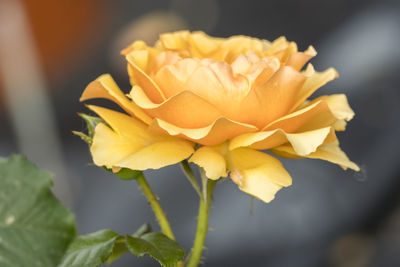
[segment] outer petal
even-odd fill
[[[306,156],[307,158],[320,159],[324,160],[340,165],[344,169],[350,168],[358,172],[360,169],[354,162],[350,161],[346,154],[340,149],[338,141],[336,141],[329,143],[321,145],[317,150],[317,151],[310,154]],[[280,156],[285,157],[298,157],[298,155],[291,146],[283,146],[277,147],[271,150],[274,153]]]
[[[354,115],[354,113],[348,105],[346,96],[342,94],[337,95],[332,95],[320,97],[309,103],[300,109],[294,112],[282,117],[266,126],[263,130],[283,129],[284,131],[289,133],[307,131],[313,130],[329,126],[334,126],[335,130],[343,130],[346,121],[350,120]]]
[[[156,169],[175,164],[187,158],[194,152],[193,145],[186,141],[177,139],[178,140],[173,140],[161,142],[157,142],[144,147],[133,154],[127,157],[119,162],[115,164],[115,166],[128,168],[136,170]]]
[[[314,103],[299,110],[282,117],[272,122],[263,129],[263,131],[278,129],[281,129],[288,133],[301,132],[303,129],[310,130],[318,129],[332,125],[337,119],[336,118],[329,108],[328,104],[324,101],[318,101]]]
[[[216,180],[222,177],[226,177],[227,175],[225,158],[223,156],[218,150],[218,148],[206,146],[204,146],[195,151],[195,152],[190,159],[189,162],[193,162],[204,169],[206,173],[206,175],[209,179]]]
[[[311,46],[305,51],[303,52],[297,52],[290,54],[287,61],[285,64],[289,66],[292,66],[295,70],[300,71],[305,64],[313,57],[316,56],[317,53],[315,49]]]
[[[265,153],[248,148],[239,148],[230,152],[229,163],[230,175],[232,179],[239,187],[243,191],[265,202],[269,202],[274,199],[276,193],[283,187],[290,186],[292,182],[290,175],[284,168],[279,160]]]
[[[139,86],[134,86],[130,92],[130,96],[137,105],[146,111],[146,113],[152,117],[158,118],[180,127],[193,128],[205,127],[213,123],[217,119],[223,115],[212,105],[200,97],[189,91],[184,91],[178,94],[159,104],[153,103]]]
[[[232,150],[238,147],[243,147],[250,146],[251,148],[263,150],[273,148],[289,142],[298,155],[304,156],[316,151],[319,146],[324,143],[328,136],[334,130],[330,127],[327,127],[319,129],[300,133],[290,134],[286,133],[280,129],[269,131],[245,134],[237,137],[231,140],[229,148]]]
[[[111,168],[115,166],[115,164],[119,162],[133,153],[133,151],[136,151],[142,147],[142,144],[139,143],[137,139],[132,139],[132,141],[128,141],[126,137],[121,136],[103,123],[97,125],[95,129],[95,133],[92,146],[90,148],[94,163],[98,166],[106,166],[107,168]]]
[[[349,105],[347,99],[346,95],[342,94],[335,94],[337,95],[322,96],[317,98],[310,103],[311,104],[320,101],[324,101],[328,104],[329,108],[338,120],[334,125],[335,130],[337,130],[341,131],[345,130],[346,122],[346,121],[350,121],[354,116],[354,112]]]
[[[88,85],[81,96],[80,101],[83,101],[95,98],[103,98],[108,99],[116,103],[120,106],[127,112],[132,115],[138,118],[147,124],[150,124],[152,120],[144,111],[133,102],[128,100],[113,79],[109,74],[104,74]]]
[[[291,110],[292,111],[294,110],[309,97],[318,89],[330,81],[338,77],[338,74],[336,70],[332,68],[330,68],[323,72],[315,72],[309,76],[298,93],[296,99],[295,103]],[[308,70],[308,72],[314,72],[309,70]]]
[[[96,128],[91,151],[95,164],[100,166],[115,167],[124,167],[137,170],[156,169],[179,162],[188,157],[194,152],[193,143],[177,138],[149,133],[146,125],[134,118],[121,113],[103,108],[92,106],[88,106],[105,120],[111,128],[103,124],[99,124]]]
[[[151,129],[156,132],[166,133],[173,136],[178,136],[194,141],[199,144],[211,146],[220,144],[227,140],[245,133],[258,131],[256,127],[252,125],[236,122],[223,117],[218,119],[212,124],[206,127],[194,129],[182,128],[169,123],[160,119],[155,119],[150,126]]]

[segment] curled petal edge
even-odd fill
[[[127,98],[118,86],[112,77],[108,74],[104,74],[99,77],[88,85],[80,97],[80,102],[84,101],[97,98],[101,98],[108,99],[116,103],[125,110],[129,114],[136,117],[145,123],[150,124],[152,120],[141,108]]]
[[[179,123],[184,124],[183,127],[188,127],[192,128],[204,127],[211,124],[221,116],[221,114],[218,109],[199,96],[189,91],[185,91],[181,92],[158,104],[156,104],[150,100],[140,86],[133,86],[129,96],[140,108],[145,109],[148,114],[152,116],[169,122],[172,124],[177,124]],[[179,114],[175,113],[179,110]]]
[[[241,147],[249,147],[261,150],[269,149],[288,143],[290,144],[298,155],[304,156],[316,151],[318,147],[329,139],[336,139],[333,128],[331,127],[326,127],[320,129],[293,134],[287,133],[280,129],[275,130],[244,134],[235,138],[230,141],[229,149],[232,150]]]
[[[158,118],[154,119],[152,124],[150,125],[150,129],[155,132],[167,133],[172,136],[179,136],[196,142],[203,145],[207,145],[211,146],[220,144],[227,140],[245,133],[254,132],[258,130],[255,126],[247,124],[236,122],[228,119],[224,117],[220,117],[207,127],[191,129],[179,127]]]
[[[336,141],[321,145],[316,151],[306,156],[306,158],[319,159],[331,162],[339,165],[345,170],[349,168],[355,171],[360,171],[360,168],[353,162],[349,159],[345,153],[339,148],[339,143],[336,139]],[[284,146],[280,146],[270,150],[271,152],[279,156],[289,158],[304,158],[297,154],[291,146],[286,145]]]

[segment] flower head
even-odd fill
[[[128,62],[128,71],[132,88],[128,95],[124,95],[109,75],[102,75],[88,86],[81,97],[81,101],[93,98],[107,98],[121,106],[127,114],[100,107],[88,106],[107,122],[96,125],[91,151],[95,164],[112,168],[122,167],[137,170],[156,169],[179,162],[187,158],[204,169],[208,178],[213,179],[230,176],[240,189],[266,202],[271,201],[279,189],[291,185],[291,178],[278,159],[259,150],[268,150],[279,156],[293,158],[318,158],[338,164],[344,168],[360,169],[340,150],[335,131],[344,131],[346,124],[354,115],[344,94],[323,96],[312,100],[307,100],[317,89],[339,76],[333,68],[317,73],[311,64],[305,65],[317,52],[310,46],[305,52],[299,52],[296,44],[281,37],[272,42],[244,36],[235,36],[228,38],[213,38],[201,32],[180,31],[161,35],[154,47],[147,46],[143,41],[136,41],[121,52]]]

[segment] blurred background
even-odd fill
[[[92,166],[87,146],[77,137],[72,135],[71,130],[84,131],[86,127],[76,112],[89,112],[78,100],[86,85],[103,73],[111,73],[121,87],[128,93],[129,87],[125,61],[119,51],[134,40],[142,39],[151,44],[157,39],[159,33],[181,29],[202,30],[211,35],[225,37],[241,34],[272,40],[282,35],[298,43],[300,50],[305,50],[311,43],[320,54],[311,61],[318,71],[333,66],[340,72],[340,78],[319,90],[317,94],[346,93],[356,115],[344,133],[339,133],[342,148],[363,170],[359,173],[342,171],[338,166],[316,160],[284,161],[284,165],[294,178],[293,186],[279,192],[275,200],[268,205],[255,200],[253,211],[250,215],[251,199],[229,180],[217,185],[211,215],[210,226],[214,229],[207,238],[206,266],[331,267],[392,267],[400,266],[400,63],[400,2],[396,0],[308,0],[300,1],[278,0],[250,1],[228,0],[113,0],[0,0],[0,156],[8,156],[13,153],[22,153],[39,166],[55,174],[55,192],[76,214],[79,232],[83,234],[106,228],[113,229],[122,234],[133,233],[143,222],[151,222],[157,231],[151,211],[134,182],[118,180],[99,168]],[[146,172],[149,182],[159,197],[170,218],[178,240],[188,251],[192,244],[197,208],[197,197],[177,165],[159,170]],[[126,255],[112,266],[158,266],[147,258],[138,259],[130,255]]]

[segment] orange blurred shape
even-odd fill
[[[71,68],[78,59],[80,55],[86,51],[90,46],[90,40],[101,32],[99,29],[104,22],[106,6],[102,3],[106,1],[92,0],[21,0],[26,11],[41,62],[48,78],[55,74],[60,75],[67,68]]]

